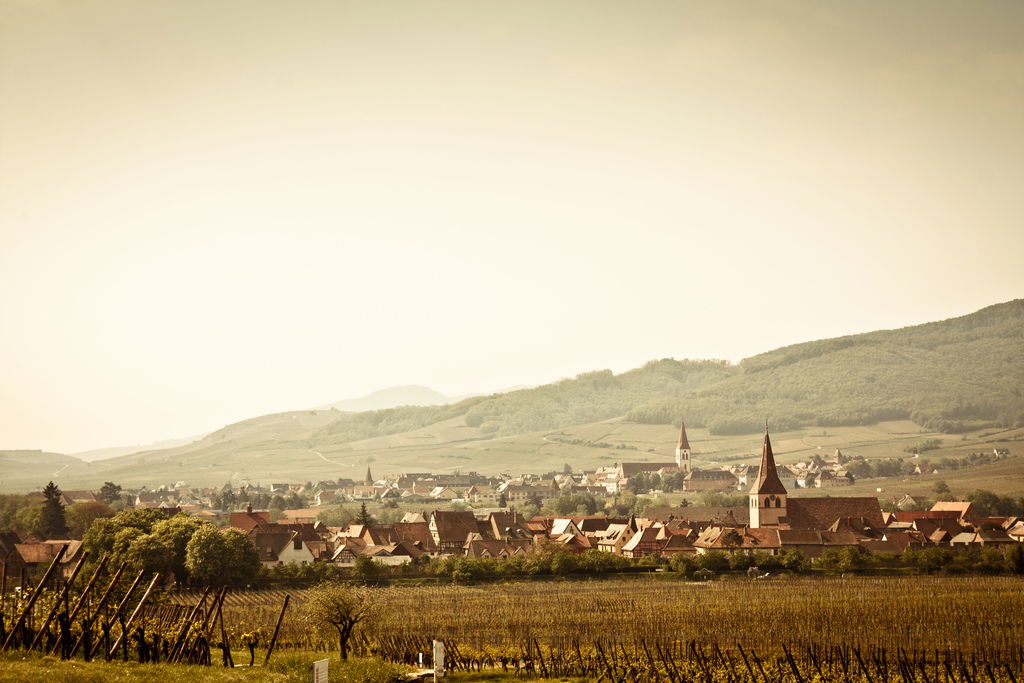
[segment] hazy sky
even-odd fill
[[[186,436],[258,414],[313,406],[395,384],[422,383],[450,395],[544,382],[594,369],[625,370],[657,357],[733,359],[800,341],[951,317],[1024,294],[1024,2],[480,2],[373,2],[0,0],[0,447],[71,451]]]

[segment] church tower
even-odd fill
[[[365,480],[365,485],[372,486],[374,482],[371,472],[370,466],[368,464]]]
[[[756,528],[778,526],[782,518],[787,517],[787,492],[778,476],[775,463],[768,431],[766,424],[761,462],[758,476],[749,493],[750,519],[750,528]]]
[[[682,472],[687,473],[691,472],[691,464],[690,460],[691,452],[685,428],[685,424],[681,422],[681,426],[679,438],[675,453],[676,459],[676,463]]]

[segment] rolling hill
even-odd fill
[[[168,449],[145,451],[88,464],[69,464],[56,481],[67,488],[97,486],[107,479],[127,486],[185,481],[195,485],[248,481],[309,481],[362,476],[368,463],[376,472],[474,470],[491,473],[559,470],[563,462],[582,468],[624,460],[669,459],[679,418],[684,415],[697,445],[697,464],[752,459],[765,416],[780,439],[819,446],[863,449],[866,457],[895,457],[924,434],[939,438],[952,455],[980,444],[1019,442],[1024,424],[1024,300],[1014,300],[946,321],[793,345],[754,356],[734,365],[723,361],[657,360],[617,375],[605,369],[534,388],[469,398],[452,404],[410,406],[351,413],[334,410],[299,411],[258,417],[227,426],[191,443]],[[25,486],[31,477],[9,476],[5,465],[0,487],[6,490],[41,487],[47,479]],[[1011,478],[1008,484],[1024,490],[1024,483]],[[793,457],[807,454],[795,447]]]

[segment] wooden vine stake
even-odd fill
[[[160,573],[156,573],[153,578],[149,586],[138,603],[135,609],[127,621],[123,625],[122,630],[117,639],[107,654],[109,658],[117,650],[123,640],[127,642],[129,631],[134,621],[146,603],[160,577]]]
[[[290,599],[290,595],[286,593],[283,603],[281,611],[275,627],[273,635],[264,661],[264,666],[268,663],[275,646],[288,604]]]
[[[7,651],[17,632],[42,592],[42,588],[47,582],[63,557],[68,548],[68,544],[63,544],[46,571],[41,581],[37,584],[37,588],[31,594],[27,603],[20,613],[18,618],[12,625],[11,630],[3,644],[0,648],[0,652]]]

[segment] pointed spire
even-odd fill
[[[685,428],[685,424],[681,419],[681,425],[679,439],[677,447],[678,450],[690,450],[690,446],[688,440]]]
[[[758,476],[750,492],[756,494],[787,494],[786,490],[778,476],[766,421],[763,448]]]
[[[374,481],[372,477],[370,466],[368,465],[366,474],[365,483],[367,485],[373,485]]]

